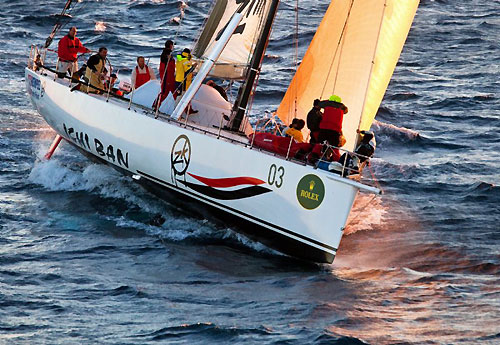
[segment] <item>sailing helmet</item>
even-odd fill
[[[343,102],[342,101],[340,97],[336,95],[333,95],[329,97],[329,100],[332,101],[339,103]]]

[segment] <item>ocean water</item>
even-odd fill
[[[55,134],[32,108],[24,88],[24,70],[31,43],[43,43],[65,1],[10,1],[3,1],[0,24],[0,344],[486,344],[500,344],[500,95],[499,0],[422,0],[405,47],[373,127],[379,143],[371,168],[386,194],[373,200],[363,195],[357,202],[333,265],[302,264],[218,225],[156,198],[106,166],[94,165],[64,142],[49,163],[40,161]],[[112,64],[125,71],[140,53],[155,65],[166,38],[174,38],[178,48],[191,46],[210,6],[210,0],[188,1],[180,26],[173,19],[180,16],[177,0],[102,1],[79,2],[70,25],[77,25],[82,42],[94,49],[106,44]],[[294,62],[293,23],[295,2],[282,2],[253,107],[255,116],[276,108],[290,80]],[[306,0],[299,2],[300,33],[299,50],[303,54],[329,2]],[[150,220],[159,213],[167,220],[162,226],[151,225]]]

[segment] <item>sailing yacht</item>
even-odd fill
[[[271,149],[256,140],[257,130],[249,124],[249,111],[279,2],[275,0],[216,0],[193,51],[199,66],[191,85],[182,97],[175,102],[169,96],[157,110],[151,107],[161,88],[158,82],[150,81],[124,98],[115,96],[110,92],[98,94],[76,90],[73,78],[63,78],[49,65],[46,47],[33,46],[25,73],[27,91],[34,106],[58,135],[91,159],[110,165],[161,197],[188,200],[191,208],[205,207],[250,237],[296,258],[323,263],[332,263],[337,252],[351,208],[359,192],[380,194],[380,189],[365,182],[358,166],[353,174],[346,173],[345,161],[341,174],[321,168],[322,157],[315,161],[296,157],[292,139],[287,139],[285,147]],[[359,130],[369,130],[397,62],[418,6],[418,0],[335,0],[330,4],[303,59],[294,76],[276,113],[284,123],[289,124],[293,118],[305,119],[314,99],[340,95],[349,108],[349,114],[344,117],[343,130],[347,142],[342,149],[353,158],[360,139]],[[203,83],[207,76],[227,80],[237,81],[241,84],[235,102],[228,102],[213,88]],[[190,116],[188,107],[198,111]]]

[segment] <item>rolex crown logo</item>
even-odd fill
[[[309,184],[309,189],[312,191],[314,189],[315,183],[312,179]]]

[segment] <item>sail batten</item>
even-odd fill
[[[341,97],[349,112],[344,118],[343,131],[347,141],[345,149],[354,150],[357,138],[356,129],[369,129],[382,99],[397,61],[415,14],[419,0],[336,0],[331,3],[326,12],[296,74],[293,79],[276,113],[284,122],[289,123],[293,115],[289,111],[292,104],[297,103],[297,117],[305,119],[314,99],[319,98],[325,99],[334,94]]]

